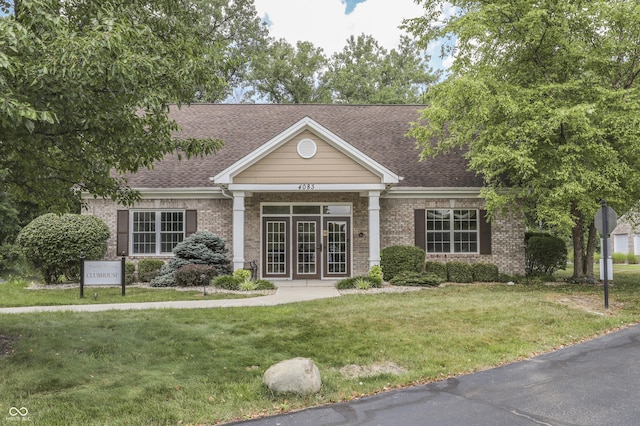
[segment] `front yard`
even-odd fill
[[[349,399],[408,385],[443,379],[504,364],[597,336],[603,333],[638,322],[640,318],[640,267],[616,273],[610,291],[610,310],[603,308],[602,287],[563,284],[545,285],[451,285],[408,293],[347,295],[338,298],[278,306],[192,310],[125,311],[94,313],[43,313],[0,316],[0,341],[5,350],[0,352],[0,420],[4,420],[11,407],[26,407],[34,424],[96,425],[113,424],[212,424]],[[320,369],[324,386],[319,394],[307,398],[272,395],[261,383],[262,374],[273,363],[299,356],[312,358]]]

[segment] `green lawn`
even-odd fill
[[[403,294],[354,295],[282,306],[187,310],[124,311],[93,313],[51,313],[0,315],[0,335],[12,339],[13,352],[0,358],[0,424],[11,407],[27,407],[33,424],[56,425],[155,425],[210,424],[343,400],[392,388],[447,378],[522,359],[638,322],[640,318],[640,267],[629,272],[617,272],[610,293],[610,310],[602,308],[602,287],[579,285],[455,285]],[[261,383],[262,374],[271,364],[296,356],[311,357],[320,368],[323,382],[321,393],[306,398],[272,395]],[[368,377],[349,377],[339,370],[351,365],[370,367],[387,363],[405,369],[396,374],[382,372]]]
[[[58,288],[54,285],[48,286],[50,288],[34,290],[29,289],[29,283],[25,280],[12,280],[0,285],[0,307],[35,306],[119,303],[151,302],[185,300],[205,300],[255,297],[256,294],[220,293],[214,293],[211,288],[207,288],[207,294],[205,295],[202,287],[194,288],[190,291],[177,290],[172,288],[151,288],[127,287],[124,298],[120,287],[85,287],[84,292],[85,298],[80,298],[79,283],[75,288],[63,289]],[[93,298],[94,293],[98,293],[97,299]]]

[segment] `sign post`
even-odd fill
[[[609,308],[608,297],[608,285],[609,273],[608,269],[609,265],[608,258],[609,258],[608,247],[608,236],[615,228],[617,224],[617,214],[613,209],[607,206],[606,201],[604,198],[601,202],[601,207],[595,215],[594,224],[597,230],[603,235],[602,254],[603,262],[602,262],[604,286],[604,300],[605,308]]]
[[[80,297],[84,298],[84,286],[109,286],[120,285],[122,289],[121,293],[124,297],[126,293],[125,287],[126,279],[126,259],[123,254],[121,260],[111,261],[88,261],[84,259],[84,256],[81,252],[80,261]]]

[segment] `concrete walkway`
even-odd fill
[[[95,304],[77,305],[39,306],[0,308],[0,314],[17,313],[50,312],[70,311],[75,312],[96,312],[114,310],[176,309],[195,309],[252,306],[270,306],[326,298],[337,297],[341,294],[335,289],[335,281],[309,280],[297,280],[293,281],[275,281],[277,288],[275,294],[242,299],[229,299],[190,301],[150,302],[136,303]]]

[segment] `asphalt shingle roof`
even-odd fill
[[[350,105],[250,104],[196,104],[171,109],[171,116],[183,129],[177,136],[185,138],[220,138],[225,144],[216,154],[202,158],[195,158],[178,160],[176,155],[168,155],[151,170],[143,169],[126,177],[132,188],[199,188],[212,186],[209,178],[219,173],[305,117],[309,117],[353,146],[404,179],[398,186],[403,187],[481,187],[483,182],[474,173],[467,171],[467,162],[459,152],[450,153],[420,162],[415,141],[405,136],[410,127],[410,123],[419,120],[419,110],[425,106],[411,105]]]

